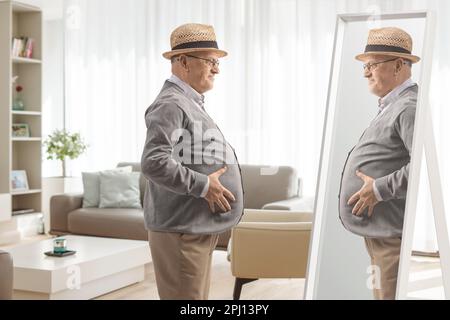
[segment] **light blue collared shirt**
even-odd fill
[[[172,74],[171,78],[167,80],[173,83],[180,87],[183,90],[187,97],[191,99],[200,109],[204,110],[204,95],[203,95],[199,93],[188,84],[179,78],[175,75]]]
[[[199,93],[189,85],[178,77],[176,75],[172,74],[171,78],[167,80],[173,83],[180,87],[189,99],[191,99],[200,109],[204,111],[204,95],[203,95]],[[200,196],[204,198],[209,190],[209,186],[210,182],[208,176],[208,181],[203,190]]]
[[[385,96],[379,99],[379,102],[380,114],[384,112],[392,103],[399,95],[402,92],[406,89],[412,86],[416,85],[412,80],[410,77],[409,79],[402,83],[402,84],[395,88]]]
[[[399,95],[402,92],[406,89],[415,85],[416,85],[412,80],[410,77],[409,79],[402,83],[402,84],[395,88],[385,96],[379,99],[379,105],[380,111],[377,117],[381,115],[392,103]],[[381,196],[379,191],[376,186],[375,181],[373,183],[373,189],[375,196],[379,202],[383,200]]]

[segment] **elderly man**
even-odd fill
[[[379,111],[348,156],[342,176],[339,205],[340,218],[345,228],[351,232],[364,237],[367,249],[376,272],[380,277],[375,281],[374,294],[375,299],[395,299],[397,279],[407,188],[410,158],[413,136],[418,87],[411,79],[411,65],[419,61],[419,57],[412,55],[412,38],[404,31],[397,28],[381,28],[370,31],[365,53],[358,55],[356,59],[364,62],[364,75],[368,80],[369,91],[379,97]]]
[[[142,172],[147,179],[147,190],[144,201],[145,224],[149,232],[149,242],[155,271],[157,287],[161,299],[207,299],[210,285],[210,273],[212,254],[218,239],[218,234],[229,229],[239,222],[243,212],[243,190],[240,169],[233,148],[229,145],[217,126],[205,110],[203,94],[213,88],[215,77],[219,72],[219,58],[226,56],[226,52],[218,49],[215,34],[212,26],[199,24],[185,24],[175,29],[171,35],[171,50],[162,55],[172,63],[172,76],[165,83],[157,98],[145,113],[147,136],[141,160]]]

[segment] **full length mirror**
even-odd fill
[[[427,20],[427,12],[387,14],[374,17],[366,15],[339,15],[337,20],[334,51],[318,183],[314,222],[305,294],[306,299],[395,299],[395,294],[406,200],[409,168],[412,151],[414,127],[418,93],[424,73],[430,71],[422,68],[421,58],[424,48]]]

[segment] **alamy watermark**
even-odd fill
[[[81,268],[77,265],[72,265],[67,268],[66,273],[69,275],[66,281],[66,286],[68,290],[80,290],[81,288]]]
[[[188,165],[238,165],[237,158],[233,149],[226,141],[220,130],[216,128],[211,128],[203,131],[202,121],[194,121],[193,127],[189,130],[182,128],[177,129],[172,132],[170,139],[174,146],[172,152],[172,157],[174,161]],[[260,175],[274,175],[278,173],[279,166],[267,166],[260,169]]]
[[[371,275],[367,278],[366,284],[368,289],[372,290],[376,289],[377,290],[381,289],[381,270],[379,266],[377,265],[370,265],[367,269],[367,274]]]
[[[381,28],[381,10],[380,6],[374,4],[367,7],[366,11],[369,15],[369,16],[366,22],[368,30]]]

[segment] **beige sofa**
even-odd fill
[[[147,240],[147,231],[145,230],[143,212],[138,209],[118,209],[82,208],[83,194],[62,194],[53,196],[50,201],[50,233],[55,235],[72,234],[86,235],[141,240]],[[308,210],[312,205],[311,199],[301,199],[301,182],[293,168],[284,166],[275,168],[253,165],[241,165],[244,188],[244,208],[261,209],[288,210]],[[221,234],[217,248],[226,250],[231,234],[231,230]],[[134,171],[140,171],[140,163],[121,163],[117,166],[125,166],[132,165]],[[145,185],[145,179],[141,174],[141,201],[144,195]]]

